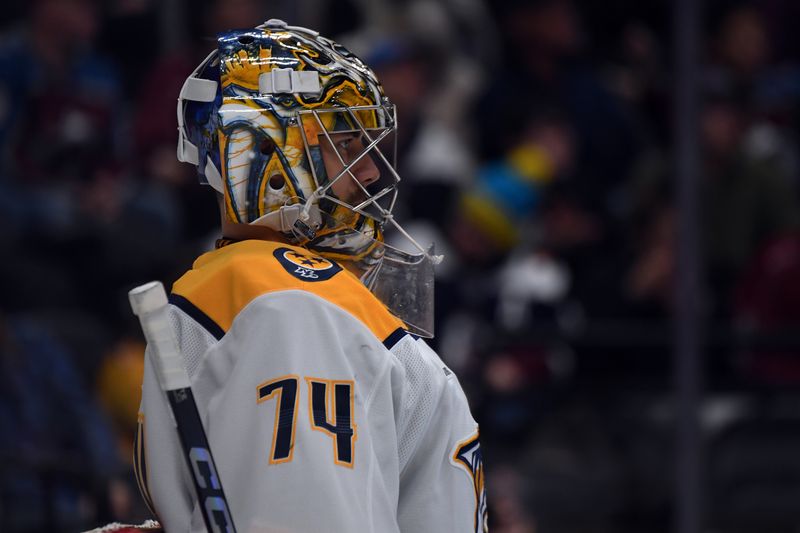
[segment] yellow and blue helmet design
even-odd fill
[[[372,241],[382,241],[382,224],[391,214],[399,178],[394,168],[394,147],[391,143],[396,126],[394,109],[372,71],[360,59],[340,45],[308,29],[291,26],[274,19],[252,30],[228,32],[218,35],[218,46],[185,82],[178,104],[179,139],[178,160],[196,164],[201,183],[206,183],[225,196],[225,215],[230,222],[263,225],[282,232],[289,240],[310,248],[346,256],[368,255]],[[337,180],[355,179],[343,159],[344,172],[329,177],[319,145],[333,142],[337,132],[349,132],[363,139],[364,152],[359,156],[373,160],[381,175],[369,189],[358,195],[358,201],[337,196],[332,185]]]

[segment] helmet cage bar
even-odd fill
[[[356,116],[354,111],[361,111],[378,110],[387,111],[387,106],[381,105],[371,105],[340,108],[329,108],[321,110],[316,109],[299,111],[298,115],[312,115],[322,133],[331,146],[336,145],[320,117],[321,113],[338,113],[347,112],[358,127],[360,132],[368,142],[361,153],[346,163],[337,150],[333,150],[338,160],[344,167],[334,178],[328,177],[328,183],[320,185],[320,177],[316,175],[316,170],[311,166],[317,182],[318,188],[309,200],[324,198],[364,216],[372,219],[382,224],[391,217],[391,212],[396,202],[397,194],[396,187],[401,178],[377,145],[396,129],[396,121],[394,121],[394,106],[388,106],[394,122],[393,126],[383,128],[380,134],[375,138],[370,135]],[[350,171],[364,157],[372,151],[376,152],[388,171],[394,179],[394,183],[375,194],[370,193]],[[335,182],[348,174],[365,196],[366,200],[354,206],[327,193]],[[308,157],[311,161],[310,145],[300,116],[298,122]],[[377,201],[393,192],[388,209],[380,205]],[[371,205],[379,211],[379,216],[364,210]],[[395,136],[393,149],[396,154],[397,140]]]
[[[388,216],[392,213],[396,202],[397,196],[396,187],[402,180],[392,164],[391,165],[379,147],[374,149],[396,181],[392,187],[395,193],[388,208]],[[348,107],[346,110],[355,124],[357,124],[362,133],[367,139],[371,141],[370,135],[357,118],[353,112],[353,108]],[[395,107],[390,105],[391,113],[392,126],[386,128],[386,132],[397,131],[397,125]],[[397,162],[397,134],[394,138],[392,160]],[[386,106],[380,105],[376,107],[386,110]],[[384,136],[380,138],[375,143],[380,141]]]
[[[347,173],[355,179],[349,169],[360,161],[370,150],[374,150],[382,155],[379,148],[376,148],[379,142],[395,130],[395,128],[384,128],[378,138],[373,140],[363,127],[360,122],[350,110],[354,108],[347,107],[346,109],[359,127],[361,132],[369,142],[362,152],[349,163],[345,163],[338,151],[334,151],[340,161],[345,167],[334,179],[330,180],[328,184],[325,188],[325,193],[332,183]],[[308,111],[301,111],[300,114],[312,114],[316,120],[326,138],[334,146],[333,140],[319,117],[319,110],[310,110]],[[391,165],[383,157],[382,159],[398,183],[400,179],[399,176]],[[383,106],[360,106],[354,109],[360,110],[377,109],[384,109]],[[369,192],[356,180],[355,180],[365,194],[369,195]],[[334,108],[329,110],[324,110],[321,112],[343,112],[338,109]]]
[[[374,214],[369,212],[363,211],[364,207],[368,206],[388,194],[394,191],[394,187],[388,187],[364,201],[356,206],[350,204],[333,196],[330,196],[323,194],[319,197],[330,201],[364,216],[382,223],[391,218],[391,210],[384,208],[378,204],[375,204],[375,207],[380,210],[382,217],[379,221]]]
[[[388,194],[396,191],[395,185],[391,185],[372,195],[361,203],[353,207],[354,212],[362,210],[370,204],[376,202]],[[391,205],[395,202],[393,197],[389,208],[383,208],[379,203],[375,206],[379,208],[383,214],[384,210],[389,215],[392,211]],[[360,188],[364,189],[363,186]]]
[[[432,255],[433,247],[426,249],[403,228],[394,218],[390,213],[386,220],[408,240],[416,249],[420,251],[422,255],[429,259],[433,265],[437,265],[441,263],[444,257],[443,255]]]
[[[403,180],[391,164],[389,163],[380,148],[375,147],[375,151],[391,173],[395,180],[394,184],[375,195],[375,202],[382,197],[391,189],[394,193],[390,203],[388,209],[383,209],[379,204],[375,204],[381,212],[385,220],[391,217],[397,198],[397,185]],[[396,115],[394,106],[391,106],[391,117],[393,125],[385,129],[381,136],[364,151],[365,153],[382,140],[389,132],[397,130],[397,126]],[[367,131],[357,118],[353,112],[353,108],[347,107],[347,112],[361,131],[362,135],[371,141],[372,139]],[[392,158],[393,161],[397,161],[397,136],[395,134]],[[361,209],[368,205],[368,199],[354,208],[355,212]],[[364,187],[356,180],[359,186],[365,192]],[[376,106],[386,111],[386,106]]]
[[[379,155],[384,163],[393,175],[397,183],[401,182],[401,178],[394,168],[392,164],[389,163],[380,149],[376,149],[376,151]],[[358,126],[361,132],[367,139],[372,140],[368,132],[357,119],[352,110],[349,106],[346,110],[353,120]],[[394,144],[394,149],[393,160],[396,161],[397,139],[395,135]],[[397,128],[396,121],[393,126],[387,128],[387,131],[395,131]],[[394,110],[394,106],[392,106],[392,115],[395,115]],[[384,106],[375,106],[384,109]]]
[[[329,183],[325,185],[322,194],[327,193],[334,183],[347,174],[352,178],[358,187],[368,198],[359,205],[361,209],[378,198],[377,195],[372,195],[349,170],[367,155],[369,151],[374,149],[378,151],[377,144],[394,130],[385,129],[374,141],[368,134],[366,137],[369,143],[359,155],[354,158],[351,162],[346,163],[339,152],[334,150],[338,160],[344,167],[335,178],[329,179]],[[323,130],[323,133],[328,141],[334,146],[333,140],[327,131]],[[390,190],[395,186],[390,186],[383,190]],[[319,119],[314,111],[315,118]]]
[[[397,185],[402,179],[377,145],[388,135],[397,129],[395,107],[390,105],[393,125],[382,130],[380,135],[374,140],[354,114],[353,111],[387,109],[387,106],[379,105],[357,106],[344,108],[369,142],[365,149],[349,163],[345,163],[338,151],[334,150],[337,158],[344,167],[335,178],[325,185],[321,185],[309,199],[307,207],[316,199],[324,198],[364,216],[371,218],[383,225],[388,221],[396,229],[424,256],[430,259],[434,265],[442,262],[443,256],[433,255],[415,240],[394,218],[392,214],[397,198]],[[370,194],[349,170],[372,150],[376,151],[395,180],[394,184],[387,187],[375,195]],[[353,206],[331,195],[326,194],[331,185],[345,174],[349,174],[368,197],[365,201]],[[333,145],[333,141],[318,114],[322,112],[342,112],[335,107],[323,110],[313,110],[299,111],[298,115],[309,114],[313,116],[327,140]],[[376,201],[391,192],[395,193],[387,210]],[[308,140],[300,117],[299,124],[309,160],[311,160]],[[362,210],[373,203],[382,215],[378,220],[373,214]],[[393,146],[394,156],[397,149],[397,136],[395,135]]]

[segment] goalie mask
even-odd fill
[[[425,251],[391,218],[400,179],[394,167],[396,114],[372,71],[348,50],[308,29],[290,26],[275,18],[252,30],[223,33],[218,38],[218,49],[212,52],[184,83],[178,103],[179,144],[178,160],[196,164],[201,182],[209,185],[224,196],[225,216],[230,222],[265,226],[283,234],[285,239],[341,263],[357,276],[415,333],[432,336],[433,263],[440,260]],[[420,253],[410,255],[383,244],[383,228],[388,222],[404,234]]]

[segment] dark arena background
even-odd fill
[[[197,184],[194,166],[177,163],[175,102],[184,79],[211,49],[219,30],[252,27],[273,16],[318,30],[345,45],[372,66],[399,110],[399,171],[403,179],[396,217],[447,257],[437,272],[435,347],[460,378],[481,429],[493,533],[794,532],[800,530],[800,45],[800,4],[794,0],[730,1],[408,0],[34,0],[4,2],[0,18],[0,479],[0,529],[4,532],[76,532],[112,521],[139,522],[151,517],[138,491],[131,464],[143,365],[143,338],[127,305],[127,290],[155,278],[169,286],[217,238],[218,212],[212,191]]]

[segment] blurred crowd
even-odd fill
[[[0,19],[0,246],[6,251],[0,264],[0,530],[13,532],[74,531],[114,520],[140,521],[150,516],[138,494],[130,467],[143,364],[143,341],[127,305],[126,290],[151,278],[171,283],[219,236],[215,195],[198,185],[194,167],[176,162],[175,102],[183,81],[214,45],[217,31],[251,27],[273,16],[311,27],[341,42],[373,67],[399,112],[398,165],[402,181],[397,216],[420,241],[433,244],[446,259],[437,272],[435,347],[460,376],[483,432],[493,530],[503,533],[667,531],[674,508],[674,433],[672,365],[677,233],[672,4],[668,2],[549,0],[307,0],[292,2],[245,0],[33,0],[10,3]],[[698,181],[701,282],[697,297],[701,309],[706,393],[699,411],[705,444],[704,485],[707,524],[718,531],[796,531],[800,524],[800,409],[800,151],[800,42],[793,37],[800,6],[791,0],[734,1],[708,0],[703,11],[698,121],[701,156]]]

